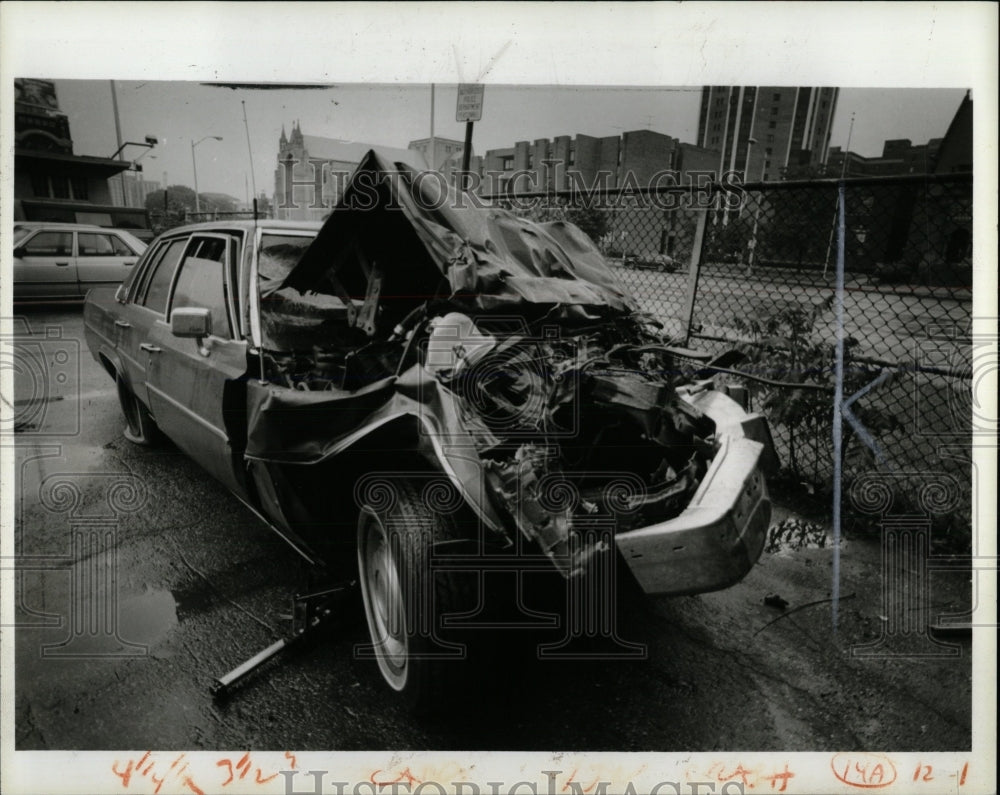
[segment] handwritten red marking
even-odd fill
[[[796,775],[788,769],[787,763],[785,763],[783,771],[765,777],[766,780],[770,781],[771,787],[779,792],[785,792],[787,787],[788,780]],[[780,786],[777,784],[780,780]]]
[[[258,768],[255,774],[255,779],[256,783],[261,784],[269,782],[277,777],[278,773],[275,773],[267,777],[262,778],[262,771]]]
[[[130,760],[125,771],[119,771],[117,767],[119,763],[116,759],[112,765],[112,771],[114,774],[122,779],[122,783],[124,788],[128,787],[133,769],[134,763]]]
[[[185,753],[178,754],[165,768],[166,762],[158,760],[151,752],[147,751],[139,759],[115,760],[111,766],[111,770],[122,782],[122,786],[127,790],[137,777],[146,778],[152,786],[154,795],[158,795],[166,782],[176,786],[178,781],[181,787],[196,795],[204,795],[204,791],[188,773],[189,767]],[[216,761],[216,767],[223,768],[227,771],[227,777],[220,786],[225,787],[237,779],[248,779],[264,785],[278,777],[277,771],[269,774],[254,763],[250,752],[246,752],[238,759],[224,758]],[[294,755],[285,751],[285,758],[291,762],[293,768],[297,766],[297,761]],[[407,769],[397,781],[409,775],[409,782],[420,782]]]
[[[267,777],[259,766],[254,766],[250,753],[248,751],[234,763],[232,759],[226,758],[216,762],[216,767],[224,767],[228,769],[228,778],[220,785],[226,787],[236,778],[243,780],[253,771],[255,781],[260,784],[269,782],[277,777],[277,771]],[[289,753],[286,752],[286,759]]]
[[[744,768],[740,762],[732,772],[727,774],[723,763],[715,763],[709,769],[709,777],[714,776],[718,782],[727,782],[739,778],[742,786],[752,788],[755,784],[747,777],[754,776],[756,779],[754,770]],[[711,772],[717,769],[717,773]]]
[[[836,778],[844,783],[854,787],[871,789],[888,786],[894,782],[897,775],[895,767],[892,761],[884,755],[866,752],[836,753],[831,760],[831,768]]]
[[[959,780],[960,786],[965,785],[966,777],[968,769],[968,761],[963,765]]]
[[[193,779],[189,776],[183,779],[182,783],[196,795],[205,795],[204,791],[194,784]]]
[[[234,779],[233,772],[233,766],[231,760],[227,759],[223,759],[216,762],[216,767],[228,767],[229,771],[229,775],[227,779],[223,782],[222,782],[221,786],[227,786]]]
[[[380,769],[375,770],[370,777],[370,781],[377,786],[384,787],[397,783],[405,779],[410,785],[422,783],[422,781],[414,776],[408,767],[394,779],[383,781],[377,781],[376,776],[384,771]]]
[[[924,765],[918,762],[913,775],[913,781],[917,781],[920,780],[928,782],[933,780],[932,771],[932,765]]]

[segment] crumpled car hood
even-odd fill
[[[359,249],[370,260],[398,260],[399,256],[380,256],[389,248],[396,254],[406,246],[415,272],[397,278],[397,289],[413,289],[421,282],[425,292],[433,281],[445,277],[449,292],[477,309],[489,310],[526,303],[572,305],[585,312],[585,307],[602,307],[623,313],[638,310],[637,301],[620,283],[593,242],[575,225],[561,221],[534,223],[500,208],[475,206],[476,199],[446,189],[441,179],[402,162],[390,162],[373,150],[366,155],[351,178],[340,201],[303,257],[273,292],[287,286],[304,291],[330,291],[323,278],[331,271],[352,296],[364,297],[365,285],[355,266]]]

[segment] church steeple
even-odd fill
[[[286,135],[284,123],[282,126],[281,135],[279,141],[279,145],[281,149],[287,146],[288,140]]]
[[[294,121],[290,141],[292,145],[303,145],[303,139],[299,119]]]

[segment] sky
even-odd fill
[[[142,147],[127,147],[125,158],[141,158],[147,179],[161,181],[166,171],[169,184],[193,185],[191,142],[210,136],[222,136],[223,141],[203,140],[196,147],[199,191],[227,193],[243,201],[255,187],[271,196],[279,134],[298,120],[305,134],[405,148],[410,141],[430,135],[431,85],[338,83],[327,88],[270,90],[232,89],[188,81],[115,81],[123,140],[141,142],[149,134],[159,139],[159,146],[145,154]],[[693,143],[696,139],[700,86],[668,87],[486,85],[482,120],[474,126],[473,147],[476,154],[528,140],[580,133],[602,137],[647,128]],[[965,92],[961,89],[846,88],[841,91],[830,144],[845,146],[852,113],[855,117],[850,149],[866,156],[879,156],[885,139],[910,138],[916,145],[943,135]],[[116,149],[111,80],[56,80],[60,108],[68,114],[76,154],[109,157]],[[457,91],[455,84],[435,85],[435,134],[462,141],[465,124],[454,121]],[[253,176],[248,167],[253,150]]]

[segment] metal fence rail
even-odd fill
[[[833,309],[838,252],[842,246],[844,274],[845,398],[868,386],[868,392],[850,404],[853,413],[870,433],[872,445],[852,431],[845,440],[844,471],[848,479],[875,468],[896,473],[946,471],[970,488],[970,465],[966,454],[971,441],[972,177],[966,174],[763,183],[604,193],[505,194],[492,201],[535,220],[567,219],[590,233],[644,310],[659,318],[668,333],[694,347],[716,350],[739,347],[748,354],[747,366],[783,380],[832,385],[834,343],[838,330]],[[823,486],[833,473],[832,399],[817,390],[758,389],[754,398],[770,415],[782,459],[790,475]],[[837,219],[839,185],[844,187],[845,231],[841,240]]]

